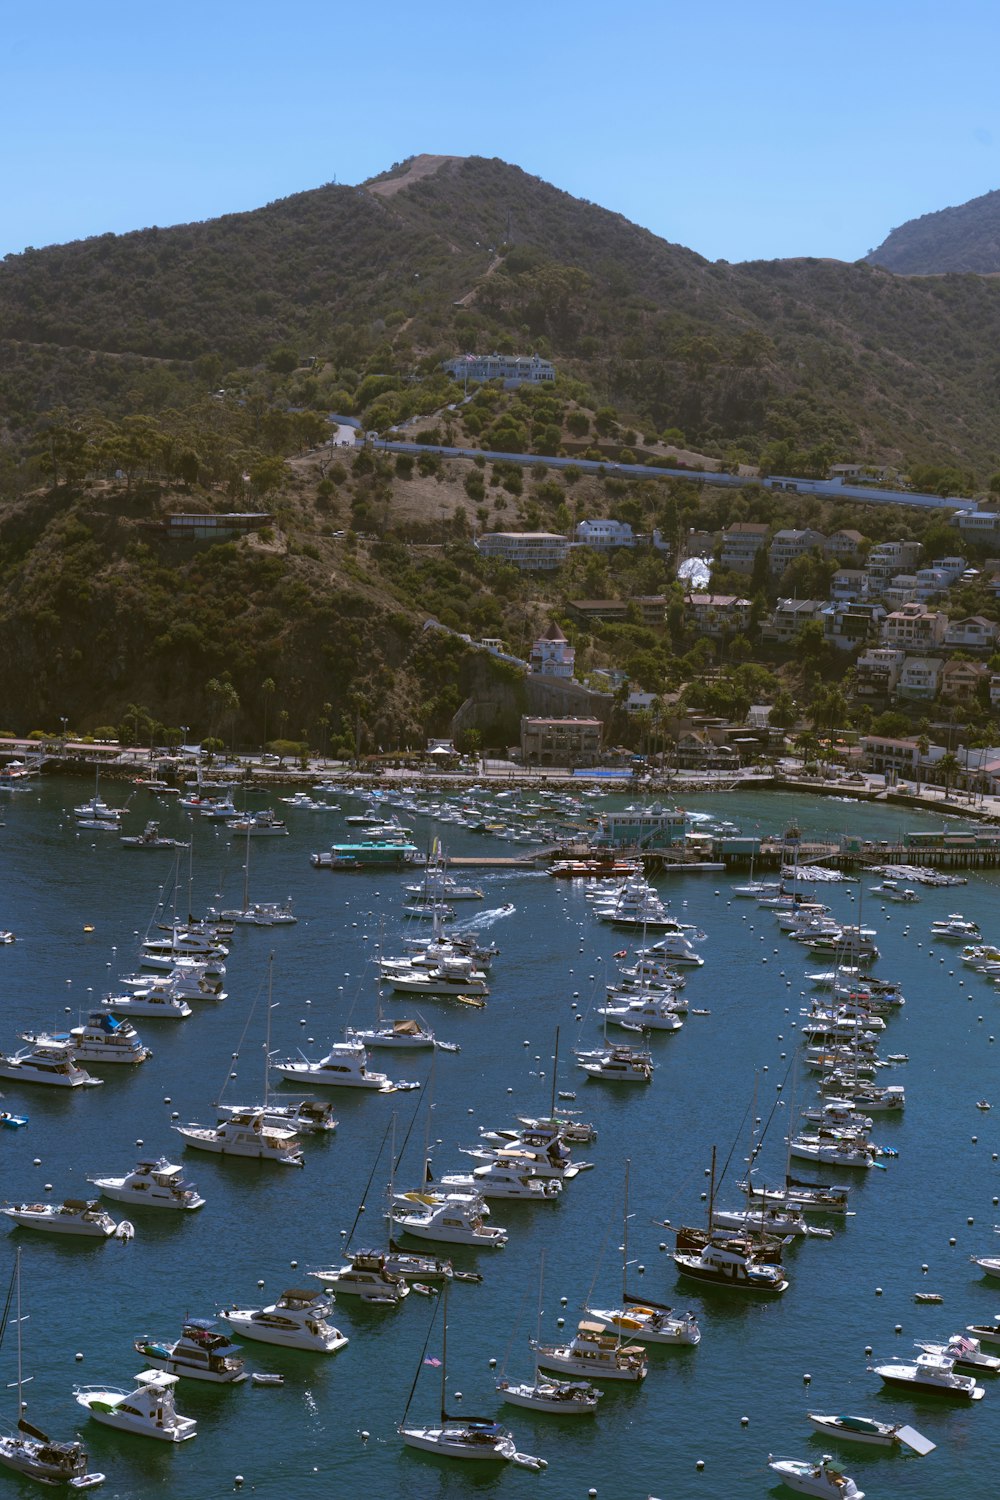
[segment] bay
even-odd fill
[[[397,1187],[417,1185],[424,1137],[424,1092],[382,1097],[330,1090],[340,1124],[331,1140],[306,1139],[303,1172],[184,1152],[171,1119],[207,1121],[227,1071],[238,1072],[225,1097],[255,1099],[262,1075],[268,954],[274,952],[273,1048],[317,1056],[348,1024],[369,1025],[375,1014],[374,958],[380,939],[395,953],[404,933],[400,875],[340,875],[312,869],[308,854],[349,833],[340,815],[284,809],[292,835],[252,843],[251,898],[295,900],[297,927],[235,931],[223,1005],[199,1004],[188,1022],[136,1024],[155,1056],[139,1069],[106,1069],[103,1088],[63,1093],[2,1082],[6,1107],[31,1114],[27,1130],[0,1133],[0,1196],[12,1200],[85,1195],[87,1174],[126,1172],[144,1153],[182,1159],[208,1204],[192,1216],[109,1210],[137,1223],[132,1244],[71,1244],[21,1230],[6,1237],[23,1244],[29,1415],[59,1437],[80,1425],[110,1496],[195,1500],[232,1492],[237,1473],[257,1497],[442,1496],[495,1491],[642,1500],[648,1494],[736,1500],[773,1491],[766,1454],[820,1455],[804,1416],[807,1409],[909,1420],[940,1445],[929,1458],[912,1462],[844,1449],[845,1466],[870,1496],[939,1500],[975,1489],[1000,1458],[1000,1381],[969,1411],[885,1394],[866,1366],[995,1316],[1000,1300],[968,1258],[994,1252],[1000,1190],[997,990],[928,937],[930,921],[957,909],[980,922],[987,941],[1000,937],[996,874],[975,875],[964,889],[925,890],[919,906],[885,908],[866,895],[863,916],[879,928],[880,974],[901,980],[909,1003],[891,1022],[884,1051],[905,1053],[906,1117],[876,1125],[874,1137],[900,1154],[857,1183],[845,1232],[788,1251],[789,1292],[770,1304],[696,1293],[676,1281],[663,1222],[702,1222],[712,1145],[730,1165],[718,1203],[734,1205],[756,1078],[758,1115],[769,1118],[761,1175],[780,1177],[791,1062],[810,961],[721,872],[661,879],[677,915],[706,929],[705,967],[690,974],[686,996],[712,1012],[651,1043],[659,1065],[651,1087],[619,1091],[585,1080],[570,1051],[601,1036],[593,1011],[625,937],[594,920],[582,887],[530,871],[476,872],[486,894],[475,923],[501,946],[485,1011],[427,1000],[420,1008],[439,1034],[462,1048],[438,1057],[430,1132],[435,1173],[463,1170],[478,1132],[548,1108],[555,1027],[561,1034],[558,1085],[599,1128],[598,1142],[576,1152],[595,1163],[550,1207],[493,1202],[492,1220],[512,1231],[503,1252],[455,1252],[456,1263],[483,1271],[483,1286],[456,1285],[450,1300],[448,1388],[471,1413],[498,1412],[524,1450],[549,1460],[544,1475],[437,1461],[403,1449],[396,1434],[435,1305],[414,1295],[393,1312],[337,1301],[332,1319],[351,1341],[329,1360],[246,1343],[249,1366],[286,1374],[282,1389],[179,1387],[179,1409],[199,1419],[197,1439],[175,1450],[78,1422],[73,1383],[126,1383],[141,1366],[133,1339],[176,1337],[183,1317],[267,1300],[338,1258],[394,1109],[400,1143],[417,1111]],[[172,901],[173,856],[120,849],[115,836],[77,831],[67,810],[90,793],[81,781],[54,777],[2,802],[0,920],[18,939],[0,952],[0,1047],[13,1048],[18,1030],[76,1022],[134,962],[160,895]],[[608,1388],[596,1421],[562,1422],[499,1406],[493,1387],[506,1353],[510,1378],[528,1378],[541,1250],[547,1255],[543,1337],[572,1329],[591,1288],[599,1306],[619,1295],[623,1162],[631,1159],[631,1289],[698,1311],[704,1336],[698,1349],[650,1350],[650,1375],[639,1390]],[[940,825],[940,816],[782,794],[740,793],[688,800],[751,831],[856,832],[879,839]],[[244,850],[224,830],[196,826],[192,906],[240,902]],[[387,1170],[383,1153],[355,1244],[378,1243]],[[128,822],[158,815],[165,831],[187,837],[189,819],[136,792]],[[452,853],[511,853],[510,845],[451,826],[441,830]],[[384,1051],[372,1063],[392,1075],[427,1081],[428,1061]],[[410,1416],[430,1420],[438,1410],[437,1372],[423,1370]],[[856,882],[821,889],[837,913],[858,912]],[[424,846],[435,824],[403,814]],[[178,909],[187,910],[187,855],[182,856]],[[919,1290],[941,1292],[942,1307],[915,1305]],[[394,1016],[413,1014],[412,1000],[386,1001]],[[35,1488],[3,1473],[10,1494]],[[5,1341],[2,1383],[14,1377]],[[427,1352],[441,1354],[438,1323]]]

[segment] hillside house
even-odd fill
[[[459,383],[466,384],[501,380],[506,388],[515,388],[523,384],[535,384],[555,382],[555,369],[551,362],[536,355],[519,356],[494,353],[485,355],[466,354],[442,363],[442,367]]]
[[[887,615],[882,627],[882,640],[885,645],[896,646],[908,651],[925,650],[941,645],[948,623],[948,617],[941,612],[928,610],[923,603],[909,603]]]
[[[900,574],[893,578],[890,585],[884,589],[882,596],[883,601],[888,609],[893,610],[898,609],[907,604],[917,602],[918,592],[917,579],[915,574]]]
[[[1000,540],[1000,513],[989,511],[962,510],[954,514],[951,519],[951,524],[957,528],[962,537],[981,544],[990,544]]]
[[[867,597],[869,586],[868,574],[864,569],[848,568],[840,568],[833,576],[830,586],[830,599],[835,602],[850,602]]]
[[[919,602],[926,602],[945,596],[954,580],[954,576],[949,569],[933,566],[918,569],[915,575],[916,597]]]
[[[572,679],[574,673],[575,651],[557,624],[551,623],[548,629],[532,646],[529,658],[530,674],[568,679]]]
[[[629,617],[629,606],[634,606],[638,609],[643,625],[662,626],[664,622],[664,614],[667,600],[665,595],[649,596],[635,596],[630,599],[584,599],[567,601],[566,608],[572,615],[583,623],[592,622],[625,622]]]
[[[205,541],[214,543],[258,531],[272,524],[275,517],[270,513],[199,513],[195,514],[172,514],[165,519],[168,538],[175,541]]]
[[[483,533],[474,544],[482,556],[508,563],[524,571],[555,571],[566,561],[569,544],[565,535],[540,532],[500,532],[496,533]]]
[[[971,616],[950,620],[944,634],[943,644],[950,649],[991,651],[995,645],[997,632],[995,624],[981,616]]]
[[[880,604],[860,601],[852,603],[828,603],[821,612],[824,628],[824,638],[830,644],[842,650],[854,650],[868,642],[877,640],[886,612]]]
[[[860,653],[855,665],[855,684],[854,695],[860,701],[888,701],[896,689],[905,660],[905,652],[899,649],[874,646]]]
[[[776,607],[769,620],[761,630],[761,639],[781,643],[792,641],[807,622],[820,618],[825,601],[806,599],[807,600],[783,599],[778,601]]]
[[[865,544],[865,539],[861,533],[853,529],[846,528],[837,531],[826,538],[822,545],[824,554],[828,559],[840,562],[851,562],[861,557]]]
[[[799,557],[808,554],[815,548],[822,548],[826,540],[824,534],[810,528],[803,529],[782,529],[775,533],[769,548],[769,571],[774,576],[779,577],[791,563]]]
[[[937,695],[941,682],[942,664],[937,658],[907,657],[900,672],[896,688],[896,697],[902,700],[913,701],[932,701]]]
[[[701,635],[716,638],[728,633],[742,633],[750,622],[751,600],[733,595],[719,595],[707,593],[691,593],[684,601],[685,621]]]
[[[752,573],[756,556],[766,544],[770,529],[765,523],[735,522],[723,531],[721,540],[720,563],[723,568],[748,575]]]
[[[620,547],[634,547],[637,539],[629,523],[608,519],[588,519],[580,522],[575,529],[575,541],[576,545],[602,551]]]
[[[967,702],[976,698],[980,684],[988,682],[990,675],[989,670],[983,662],[958,660],[953,659],[944,662],[941,668],[940,689],[941,696],[955,702]]]
[[[870,582],[870,592],[875,593],[889,584],[896,575],[913,571],[918,563],[922,550],[921,543],[900,540],[880,543],[871,549],[866,560],[866,569]]]

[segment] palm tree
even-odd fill
[[[950,750],[937,763],[939,771],[944,779],[944,795],[947,800],[953,778],[961,768],[959,760]]]
[[[916,788],[917,795],[919,795],[921,788],[921,768],[929,752],[930,742],[928,735],[925,733],[921,733],[917,741],[917,748],[918,754],[915,765],[917,783]]]

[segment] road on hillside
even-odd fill
[[[630,478],[674,478],[723,487],[739,488],[755,483],[773,491],[812,495],[863,504],[885,504],[924,509],[976,509],[974,500],[915,493],[877,491],[827,480],[770,477],[755,481],[727,473],[583,459],[579,458],[493,451],[394,441],[378,438],[372,440],[372,447],[402,454],[434,453],[442,456],[514,463],[523,466],[539,464],[556,469],[574,467],[584,473],[617,475]]]

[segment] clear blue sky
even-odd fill
[[[354,7],[327,0],[33,0],[0,5],[0,254],[110,231],[213,217],[332,181],[355,183],[419,151],[498,156],[716,260],[808,255],[857,259],[904,220],[1000,187],[1000,91],[996,84],[1000,6],[991,0],[618,0],[509,0],[503,7],[477,0],[385,0]]]

